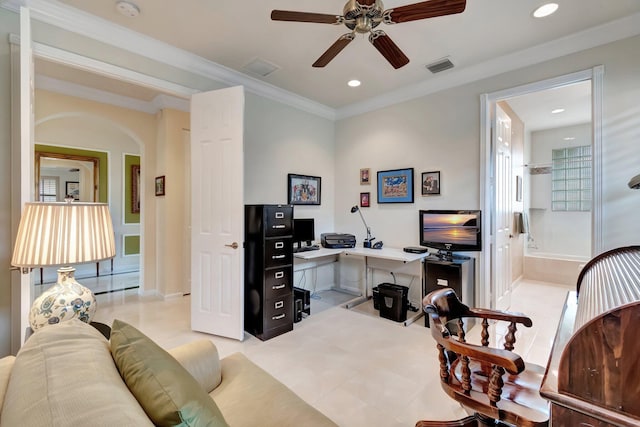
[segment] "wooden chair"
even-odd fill
[[[517,324],[532,327],[532,320],[522,314],[468,307],[461,303],[452,289],[446,288],[429,293],[423,300],[424,309],[429,319],[431,333],[436,342],[439,355],[441,386],[448,395],[474,414],[458,421],[418,421],[415,427],[453,427],[492,426],[547,426],[549,418],[548,402],[540,396],[539,391],[544,372],[542,367],[526,363],[513,351],[516,340]],[[490,340],[489,321],[508,321],[503,349],[489,347]],[[481,346],[467,343],[464,318],[480,319],[481,332],[480,336]]]

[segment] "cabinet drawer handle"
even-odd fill
[[[275,303],[274,306],[275,309],[280,309],[284,307],[284,303],[283,301],[279,301]]]
[[[282,271],[280,271],[275,273],[275,279],[280,279],[284,277],[284,272]]]
[[[272,320],[279,320],[284,318],[287,316],[284,314],[280,314],[282,315],[272,316]]]
[[[275,218],[278,219],[283,219],[285,215],[284,214],[283,212],[276,212],[275,214]]]
[[[275,249],[283,249],[284,247],[284,242],[276,242],[275,245]]]
[[[286,255],[276,255],[272,256],[272,259],[282,259],[286,257]]]
[[[272,286],[273,291],[274,290],[278,290],[283,289],[286,287],[286,284],[282,284],[280,285],[276,285]]]
[[[279,224],[277,225],[273,225],[272,228],[277,229],[283,229],[287,226],[283,224]]]

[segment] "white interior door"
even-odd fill
[[[242,86],[192,95],[191,102],[191,150],[192,226],[191,318],[192,330],[243,340],[244,336],[243,223],[243,138],[244,94]]]
[[[14,165],[18,164],[20,188],[19,194],[13,196],[12,203],[16,202],[20,205],[19,213],[23,210],[26,203],[34,200],[34,130],[34,77],[30,9],[25,6],[20,6],[20,43],[18,68],[12,58],[13,76],[19,76],[19,96],[13,99],[19,99],[19,136],[14,132],[12,136],[14,141],[12,159]],[[16,307],[19,303],[19,310],[12,311],[12,326],[11,336],[12,353],[16,353],[25,339],[25,330],[29,326],[28,318],[34,292],[30,274],[21,274],[18,276],[12,276],[12,284],[19,280],[19,293],[12,297],[12,306]],[[21,217],[12,218],[12,228],[16,231]],[[15,105],[12,105],[13,111],[17,110]],[[12,57],[15,52],[12,46]]]
[[[511,126],[511,118],[496,104],[496,119],[494,137],[494,146],[496,147],[495,166],[495,226],[494,263],[492,283],[494,287],[493,289],[494,307],[500,310],[506,310],[510,307],[511,287],[511,230],[513,218],[512,195]]]
[[[191,266],[191,236],[192,232],[191,223],[192,219],[191,214],[192,195],[191,188],[191,175],[192,171],[191,162],[191,131],[183,128],[182,135],[185,150],[184,169],[184,212],[185,224],[184,233],[185,237],[183,243],[183,265],[187,266]],[[191,294],[191,277],[192,273],[190,268],[185,272],[184,277],[185,282],[182,289],[183,294]]]

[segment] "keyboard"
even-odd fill
[[[319,245],[312,245],[310,246],[306,246],[299,248],[294,248],[293,251],[294,253],[311,251],[320,249]]]

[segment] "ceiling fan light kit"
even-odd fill
[[[389,24],[395,24],[460,13],[464,11],[466,6],[466,0],[430,0],[385,10],[382,0],[348,0],[343,9],[343,15],[335,15],[316,13],[276,10],[272,10],[271,20],[345,25],[351,32],[341,36],[314,62],[313,67],[324,67],[332,60],[355,38],[355,34],[364,34],[369,33],[369,41],[396,70],[409,63],[409,59],[383,30],[374,30],[380,23]]]

